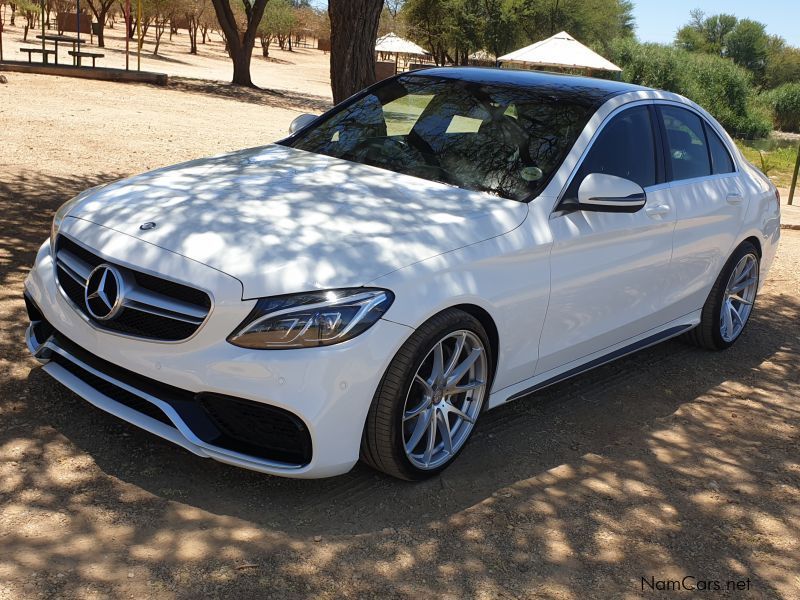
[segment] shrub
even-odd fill
[[[771,112],[773,117],[776,128],[786,131],[800,132],[800,83],[787,83],[762,94],[764,102]]]
[[[622,78],[629,82],[679,93],[703,106],[733,135],[751,138],[766,136],[772,128],[768,112],[758,109],[749,72],[729,60],[709,54],[691,53],[681,49],[657,44],[641,44],[631,39],[619,39],[611,44],[611,59],[623,68]]]

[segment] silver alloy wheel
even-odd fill
[[[759,275],[758,258],[753,254],[749,253],[739,260],[728,281],[722,303],[720,318],[720,332],[722,339],[726,342],[732,342],[740,335],[751,313],[757,290]]]
[[[412,464],[419,469],[428,470],[438,468],[454,456],[469,437],[480,411],[485,396],[488,371],[486,351],[483,343],[477,335],[467,330],[459,330],[447,334],[436,343],[422,362],[413,379],[404,403],[402,430],[405,453]]]

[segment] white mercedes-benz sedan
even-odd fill
[[[722,127],[703,109],[681,96],[617,82],[512,70],[440,68],[404,74],[376,84],[320,116],[298,116],[289,137],[275,144],[172,166],[85,191],[59,208],[24,288],[30,320],[26,343],[48,374],[96,406],[204,457],[267,473],[292,477],[323,477],[347,472],[359,459],[393,476],[414,480],[438,474],[463,450],[483,411],[531,394],[536,390],[676,335],[709,350],[725,350],[742,335],[779,241],[779,199],[774,185],[744,159]]]

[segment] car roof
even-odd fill
[[[549,91],[563,96],[576,95],[597,101],[619,94],[636,91],[654,91],[650,88],[623,82],[575,75],[568,75],[537,71],[502,68],[470,67],[439,67],[410,71],[404,75],[439,77],[478,83],[520,87],[545,92]]]

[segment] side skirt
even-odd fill
[[[667,328],[601,355],[559,373],[517,390],[509,389],[496,391],[489,400],[489,409],[511,401],[516,400],[550,386],[643,349],[677,336],[695,327],[699,323],[699,318],[688,323],[684,322]],[[518,384],[509,388],[519,388],[521,384]],[[506,390],[508,395],[504,398]]]

